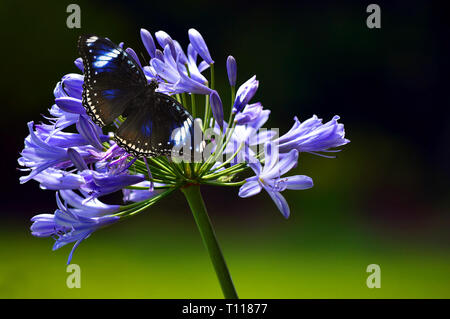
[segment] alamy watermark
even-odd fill
[[[377,264],[371,264],[367,266],[366,271],[366,272],[371,274],[366,278],[366,284],[368,288],[381,288],[381,269],[379,265]]]
[[[66,271],[67,273],[71,273],[67,276],[66,283],[67,287],[71,289],[74,288],[81,288],[81,269],[79,265],[75,264],[71,264],[67,266]]]
[[[81,28],[81,9],[79,5],[77,4],[69,4],[66,9],[66,13],[70,13],[66,20],[66,26],[70,29],[79,28],[77,29]]]
[[[219,163],[228,163],[232,165],[243,163],[250,163],[258,161],[264,154],[264,144],[270,140],[276,147],[278,143],[277,139],[279,136],[279,128],[273,128],[270,129],[262,128],[257,129],[247,125],[240,126],[237,131],[228,134],[229,128],[223,131],[221,131],[216,128],[207,128],[204,132],[201,128],[201,120],[195,120],[191,134],[186,127],[181,127],[173,130],[171,139],[175,142],[171,152],[171,160],[177,163],[184,162],[188,163],[191,162],[200,163],[208,160],[212,156],[216,156],[214,162]],[[228,135],[228,141],[223,139]]]
[[[366,24],[369,29],[375,29],[373,28],[380,29],[381,27],[381,9],[379,5],[377,4],[371,4],[367,6],[366,11],[366,12],[371,14],[366,18]]]

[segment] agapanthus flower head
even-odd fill
[[[194,144],[183,150],[185,155],[191,152],[200,154],[200,160],[191,161],[191,156],[184,157],[179,161],[166,156],[137,158],[120,147],[113,139],[115,130],[124,120],[123,116],[118,117],[111,126],[100,128],[86,112],[82,100],[84,78],[83,74],[70,73],[62,77],[54,89],[55,100],[43,124],[28,123],[29,134],[25,139],[25,145],[18,162],[29,175],[20,177],[20,183],[36,180],[42,189],[56,192],[57,208],[53,214],[41,214],[32,218],[31,232],[34,236],[55,238],[54,250],[70,243],[75,243],[69,257],[69,263],[76,247],[96,230],[144,211],[158,201],[178,189],[186,194],[186,189],[199,185],[239,186],[239,197],[250,197],[265,189],[285,218],[289,216],[291,210],[281,192],[287,189],[296,190],[311,188],[313,184],[311,177],[303,175],[283,176],[297,166],[300,152],[329,152],[349,142],[345,137],[344,127],[337,116],[325,124],[315,116],[301,123],[296,117],[293,128],[280,137],[276,129],[262,127],[267,123],[271,111],[264,108],[260,102],[251,102],[260,84],[254,75],[240,86],[235,94],[237,67],[235,59],[229,55],[226,65],[232,99],[230,107],[222,103],[224,94],[214,87],[214,62],[204,39],[195,28],[188,31],[189,43],[185,49],[165,31],[158,31],[153,35],[145,29],[140,29],[140,36],[150,58],[149,64],[142,64],[133,48],[125,49],[143,71],[149,84],[158,82],[158,91],[173,97],[187,109],[195,119]],[[123,203],[119,205],[110,205],[103,202],[104,195],[122,191]],[[82,60],[77,58],[74,64],[84,73]],[[230,116],[224,121],[224,113]],[[198,107],[199,100],[205,103]]]

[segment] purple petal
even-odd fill
[[[179,62],[183,64],[184,65],[188,63],[188,59],[181,46],[178,41],[174,40],[173,41],[176,52],[176,55],[179,56]]]
[[[175,83],[176,88],[185,92],[188,92],[196,94],[208,95],[212,93],[213,92],[211,89],[204,85],[200,83],[195,81],[184,74],[184,70],[181,68],[185,68],[179,63],[177,63],[178,73],[179,71],[180,76],[180,80]]]
[[[271,130],[261,129],[260,129],[258,133],[259,134],[254,134],[250,136],[248,143],[250,145],[258,145],[263,144],[271,140],[277,133],[277,132]]]
[[[262,174],[265,179],[268,179],[277,178],[281,176],[293,168],[296,167],[298,160],[298,151],[296,150],[290,150],[292,151],[287,154],[280,154],[279,158],[280,158],[278,163],[269,170],[269,169],[264,168],[264,173]]]
[[[312,178],[309,177],[304,175],[297,175],[288,177],[282,179],[282,183],[284,184],[287,189],[296,190],[301,190],[308,189],[313,187],[313,182]]]
[[[45,170],[34,177],[34,180],[39,181],[41,189],[54,190],[58,190],[77,189],[85,182],[81,176],[74,174],[61,170],[55,169],[50,167]]]
[[[213,91],[210,96],[211,106],[213,116],[220,128],[223,130],[223,121],[224,119],[222,102],[220,98],[220,97],[216,91]]]
[[[173,59],[175,59],[177,58],[177,54],[174,43],[172,39],[166,32],[162,31],[159,31],[155,33],[155,36],[158,42],[162,48],[165,48],[167,44],[170,48],[170,52],[172,55]]]
[[[245,159],[250,167],[255,173],[258,178],[261,173],[262,168],[261,164],[256,157],[250,155],[246,158]]]
[[[240,113],[236,114],[235,121],[237,125],[243,125],[251,122],[257,120],[260,115],[263,109],[262,105],[258,102],[259,103],[248,104]]]
[[[55,101],[56,105],[62,110],[69,113],[78,114],[86,114],[85,110],[80,99],[75,98],[71,97],[59,97],[61,98],[56,98]]]
[[[84,234],[83,235],[74,245],[68,257],[67,265],[69,265],[70,264],[73,257],[73,254],[76,249],[82,241],[88,237],[89,237],[92,232],[93,231],[89,231]]]
[[[61,82],[63,89],[67,94],[68,96],[76,98],[80,100],[81,100],[82,96],[82,92],[83,90],[82,86],[84,82],[84,76],[80,74],[71,73],[66,75],[62,77]]]
[[[240,86],[236,94],[236,98],[233,107],[233,112],[236,113],[240,112],[249,102],[253,97],[258,89],[259,83],[256,79],[256,76],[253,76],[243,84]]]
[[[111,205],[105,204],[97,199],[93,199],[88,202],[83,204],[84,197],[81,196],[72,190],[60,190],[59,192],[61,196],[67,204],[77,209],[77,214],[86,217],[98,217],[102,216],[106,214],[111,214],[116,212],[120,209],[120,205]]]
[[[178,71],[174,69],[169,65],[161,60],[156,58],[154,58],[150,62],[156,73],[162,78],[168,82],[173,83],[174,83],[179,80],[180,77]]]
[[[87,165],[83,158],[81,156],[75,149],[71,148],[70,147],[67,151],[67,153],[70,159],[78,170],[81,171],[88,169]]]
[[[164,55],[162,51],[158,49],[155,52],[155,58],[160,60],[163,61],[164,61]]]
[[[326,152],[333,151],[329,149],[332,148],[344,145],[350,142],[345,136],[344,124],[338,123],[339,116],[334,116],[332,120],[322,125],[322,120],[317,118],[315,115],[313,117],[301,123],[295,116],[294,126],[284,135],[277,140],[280,146],[280,152],[287,152],[292,149],[296,149],[300,152],[309,152],[315,154],[315,152]]]
[[[285,218],[288,218],[290,214],[290,209],[288,204],[285,198],[278,192],[276,192],[266,189],[268,193],[282,214]]]
[[[259,182],[257,181],[249,181],[240,187],[238,195],[243,198],[244,198],[256,195],[257,194],[261,191],[262,188]]]
[[[133,58],[138,65],[142,68],[142,66],[138,57],[135,51],[131,48],[127,48],[125,51]]]
[[[201,61],[199,65],[198,66],[199,72],[202,72],[210,67],[211,66],[207,63],[205,62],[207,61]]]
[[[194,48],[203,59],[209,64],[213,64],[214,62],[211,57],[207,46],[203,38],[200,33],[196,30],[192,28],[188,31],[189,38],[191,43]]]
[[[192,44],[189,44],[187,50],[188,54],[188,58],[187,63],[189,69],[190,77],[194,79],[194,80],[203,84],[207,84],[208,82],[206,78],[202,75],[197,65],[197,51],[193,48]]]
[[[267,142],[264,147],[265,155],[265,165],[263,171],[264,175],[266,175],[273,171],[276,166],[278,165],[279,161],[279,156],[278,145],[272,142]]]
[[[141,29],[140,31],[141,39],[145,47],[151,58],[154,58],[156,54],[156,47],[152,36],[150,32],[145,29]]]
[[[82,115],[80,115],[79,120],[76,124],[76,127],[79,133],[93,146],[100,150],[102,150],[103,149],[98,132],[97,128],[95,126],[86,116]]]
[[[231,56],[228,56],[226,64],[227,72],[230,85],[230,86],[234,86],[236,85],[237,71],[237,66],[236,61],[234,57],[230,55]]]

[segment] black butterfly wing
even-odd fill
[[[133,108],[133,110],[126,119],[120,126],[115,135],[116,142],[129,153],[137,157],[150,157],[163,155],[167,156],[174,155],[174,146],[180,147],[184,144],[188,147],[193,146],[194,128],[194,119],[184,107],[176,100],[164,94],[154,92],[155,96],[147,105],[143,105],[139,108]],[[178,154],[182,154],[183,147],[181,150]]]
[[[128,103],[145,89],[147,82],[145,75],[139,66],[133,58],[121,48],[109,40],[93,35],[86,35],[79,38],[78,49],[84,64],[84,79],[82,99],[82,103],[88,114],[97,125],[104,126],[110,124],[120,115],[125,111]]]

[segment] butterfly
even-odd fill
[[[148,82],[139,64],[123,49],[106,38],[99,37],[95,35],[81,35],[78,41],[78,50],[84,65],[84,80],[82,96],[82,104],[94,123],[102,127],[112,123],[120,116],[127,118],[120,124],[114,135],[114,139],[118,145],[136,157],[154,157],[162,155],[167,156],[174,154],[174,149],[180,149],[184,144],[193,145],[194,120],[190,113],[175,99],[165,94],[155,91],[159,84],[154,80]]]

